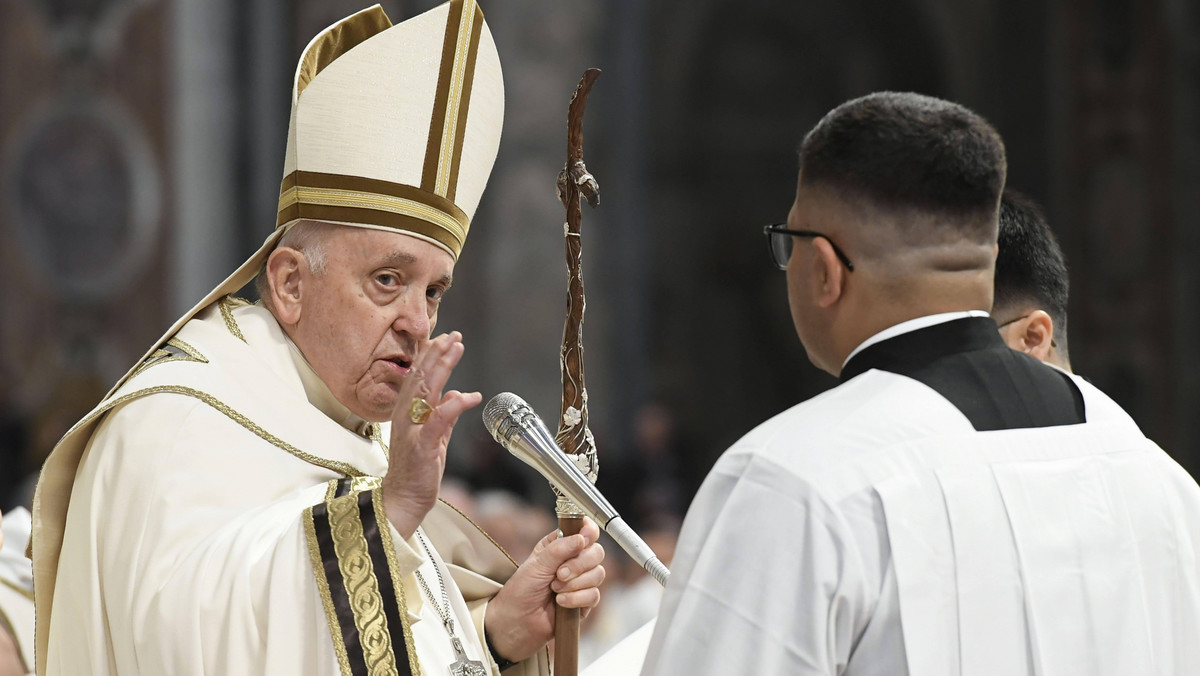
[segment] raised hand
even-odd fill
[[[401,385],[392,419],[389,470],[382,483],[385,509],[389,519],[403,538],[409,538],[436,502],[445,465],[447,447],[453,428],[462,412],[479,404],[482,398],[478,392],[464,393],[452,390],[443,394],[442,389],[464,352],[461,333],[453,332],[433,338],[421,351]],[[428,404],[427,417],[418,414],[425,413],[423,404],[413,405],[418,397]]]

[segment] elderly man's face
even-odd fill
[[[341,403],[366,420],[377,422],[390,420],[401,382],[417,355],[430,338],[443,294],[450,287],[454,261],[446,251],[425,241],[399,233],[344,226],[327,237],[325,271],[317,276],[306,270],[302,273],[301,316],[293,331],[293,338],[318,375]]]

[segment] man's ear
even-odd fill
[[[842,296],[846,271],[829,241],[823,237],[814,237],[812,243],[814,252],[813,261],[814,268],[812,277],[816,301],[819,307],[827,308],[835,304]]]
[[[300,251],[289,247],[278,247],[271,253],[266,264],[266,272],[272,307],[278,320],[285,325],[294,325],[299,322],[301,315],[301,304],[303,287],[301,271],[307,271],[307,262]]]
[[[1047,361],[1053,345],[1053,320],[1044,310],[1035,310],[1020,322],[1018,337],[1021,344],[1020,350],[1042,361]]]

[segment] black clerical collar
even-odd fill
[[[886,371],[911,378],[928,386],[955,406],[978,431],[1004,430],[1085,423],[1086,413],[1081,392],[1068,375],[1007,347],[990,317],[965,317],[913,330],[867,346],[848,361],[840,376],[843,383],[871,369]]]
[[[869,345],[851,358],[842,369],[839,379],[843,383],[871,369],[876,369],[905,374],[918,370],[945,356],[979,350],[1007,348],[1000,336],[995,322],[989,317],[964,317],[921,328]]]

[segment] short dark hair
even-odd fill
[[[936,214],[986,219],[985,223],[994,223],[998,200],[1006,178],[1006,160],[1003,142],[994,128],[981,117],[961,105],[914,93],[880,92],[846,102],[828,113],[805,137],[799,149],[802,183],[824,184],[856,197],[865,197],[881,207],[907,209]]]
[[[1009,307],[1025,303],[1033,303],[1049,314],[1054,323],[1054,339],[1063,352],[1066,348],[1067,310],[1069,288],[1068,271],[1063,253],[1040,207],[1030,198],[1012,189],[1005,189],[1001,200],[999,215],[999,250],[995,270],[994,307]]]

